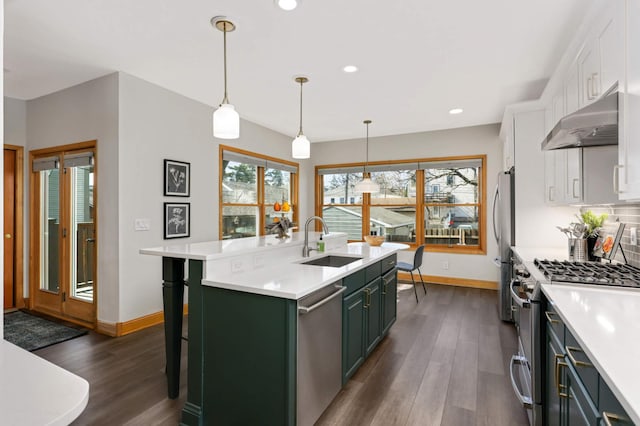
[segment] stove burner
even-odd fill
[[[577,262],[535,259],[534,263],[538,269],[544,273],[545,277],[551,281],[616,286],[635,288],[640,288],[640,269],[634,267],[629,265],[608,263],[588,262]]]

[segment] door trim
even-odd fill
[[[24,147],[15,145],[4,144],[4,149],[12,150],[16,152],[15,183],[15,215],[14,219],[15,231],[14,235],[15,241],[14,266],[15,308],[25,308],[24,289]]]
[[[29,263],[29,294],[34,295],[39,290],[38,286],[39,282],[38,277],[39,253],[33,251],[38,247],[39,229],[39,219],[32,213],[36,211],[36,203],[34,195],[36,192],[37,183],[33,176],[32,166],[34,157],[45,155],[49,153],[63,152],[86,149],[92,149],[98,159],[98,145],[97,140],[91,140],[89,141],[79,142],[70,144],[33,150],[29,152],[29,182],[30,194],[29,205],[30,213],[29,224],[31,231],[29,237],[30,250]],[[97,243],[94,248],[95,252],[95,269],[93,302],[94,306],[94,314],[90,321],[66,315],[60,312],[50,311],[41,307],[36,308],[36,304],[35,297],[28,297],[29,308],[38,311],[42,311],[49,315],[93,329],[95,329],[97,322],[98,300],[98,289],[99,281],[98,277],[99,267]],[[96,207],[94,217],[96,241],[99,241],[98,222],[98,187],[97,182],[94,191],[94,202]],[[93,167],[97,177],[98,168],[96,163]]]

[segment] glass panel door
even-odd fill
[[[61,277],[60,264],[60,239],[62,232],[61,228],[60,205],[60,174],[59,169],[52,169],[38,172],[40,176],[40,227],[41,231],[40,236],[40,289],[52,293],[58,294],[60,290]]]
[[[93,194],[93,184],[94,180],[93,165],[75,167],[69,168],[71,183],[71,230],[70,235],[74,237],[70,241],[72,246],[70,259],[71,263],[71,297],[90,302],[93,302],[94,266],[95,240]]]

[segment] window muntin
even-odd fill
[[[220,146],[221,173],[220,189],[221,194],[220,215],[220,239],[226,239],[264,235],[266,225],[285,216],[294,223],[297,219],[297,178],[298,164],[225,146]],[[289,205],[289,211],[274,211],[274,205],[277,201],[282,207],[285,202]]]

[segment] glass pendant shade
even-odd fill
[[[213,114],[213,131],[214,137],[224,139],[235,139],[239,138],[239,115],[235,110],[235,106],[225,103],[220,105],[218,109]]]
[[[358,193],[375,193],[379,192],[380,189],[378,184],[374,183],[369,177],[363,179],[363,180],[356,184],[354,190]]]
[[[304,134],[300,134],[292,141],[292,157],[295,159],[306,159],[310,158],[310,142]]]

